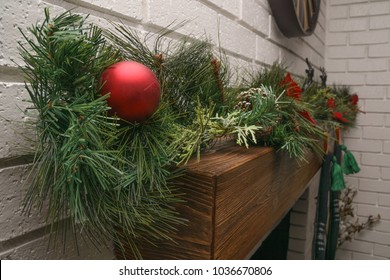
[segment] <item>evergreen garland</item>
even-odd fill
[[[33,27],[29,29],[35,40],[25,37],[30,49],[20,43],[20,51],[25,62],[26,86],[33,104],[39,115],[37,119],[37,146],[34,164],[33,182],[25,199],[25,212],[29,213],[32,207],[42,208],[44,201],[48,201],[48,222],[68,228],[68,216],[71,222],[71,228],[74,233],[77,227],[88,235],[96,244],[103,239],[118,242],[124,238],[128,240],[136,256],[141,257],[136,246],[137,239],[157,240],[161,238],[167,238],[167,233],[173,230],[175,224],[182,222],[172,207],[172,203],[179,201],[168,181],[175,174],[168,171],[174,151],[168,140],[176,134],[171,117],[162,106],[147,125],[122,125],[117,118],[107,116],[108,108],[104,97],[99,97],[99,78],[102,71],[107,67],[120,59],[120,54],[107,45],[100,29],[85,23],[85,17],[67,12],[51,20],[48,10],[45,10],[46,18],[42,25]],[[120,227],[121,231],[113,230]]]
[[[352,96],[344,89],[322,89],[313,84],[301,94],[302,90],[292,79],[283,67],[277,64],[246,76],[241,84],[231,87],[231,75],[226,57],[221,53],[215,53],[210,42],[186,38],[178,42],[168,42],[165,36],[171,31],[165,29],[155,36],[146,35],[142,40],[134,30],[116,24],[111,32],[86,22],[87,17],[67,12],[52,18],[46,8],[44,22],[28,29],[33,39],[22,32],[26,43],[19,43],[20,53],[26,64],[23,68],[26,79],[26,88],[30,96],[33,107],[38,113],[36,121],[36,152],[34,163],[33,181],[24,202],[24,212],[29,213],[33,207],[43,208],[43,202],[48,201],[48,215],[47,222],[53,224],[52,233],[57,232],[57,225],[74,231],[81,230],[97,245],[102,241],[113,240],[120,248],[124,239],[138,259],[142,257],[135,244],[141,239],[150,243],[169,238],[177,225],[184,222],[172,206],[181,200],[171,181],[181,173],[180,164],[185,164],[194,154],[200,159],[201,151],[219,139],[233,137],[239,145],[249,146],[256,144],[269,145],[288,152],[292,157],[304,160],[308,149],[323,155],[317,141],[323,137],[328,126],[338,126],[334,107],[320,113],[330,96],[336,99],[337,108],[341,108],[348,125],[352,124],[358,110],[355,102],[350,103]],[[107,97],[100,95],[100,75],[108,66],[123,60],[134,60],[152,69],[160,81],[162,97],[158,110],[144,123],[128,123],[108,114]]]

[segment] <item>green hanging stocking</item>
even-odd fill
[[[345,184],[343,175],[343,171],[341,167],[337,162],[337,161],[336,157],[333,157],[333,163],[331,173],[332,178],[331,183],[331,190],[334,191],[340,191],[344,189],[345,188]]]
[[[342,165],[342,169],[343,171],[346,175],[358,173],[360,170],[360,168],[356,161],[356,160],[353,154],[349,151],[345,145],[341,145],[341,148],[344,152],[344,156]]]

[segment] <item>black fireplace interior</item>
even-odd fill
[[[268,236],[263,242],[257,251],[252,255],[251,260],[286,260],[287,258],[288,247],[289,237],[290,219],[290,215],[291,211],[288,212],[288,213]]]

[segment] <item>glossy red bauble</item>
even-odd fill
[[[115,64],[106,69],[102,74],[101,79],[102,84],[101,93],[103,95],[110,93],[110,96],[107,101],[108,105],[111,109],[110,113],[115,114],[119,117],[130,122],[142,122],[149,118],[157,110],[160,100],[160,86],[157,78],[153,72],[147,67],[142,64],[132,61],[124,61]]]

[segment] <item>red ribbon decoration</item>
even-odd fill
[[[286,91],[287,95],[288,96],[293,98],[297,100],[301,100],[301,96],[302,90],[298,84],[293,80],[290,73],[287,73],[284,79],[281,81],[280,86],[283,87],[287,87]],[[310,115],[307,111],[302,111],[298,113],[314,125],[316,125],[316,122]]]
[[[359,99],[358,95],[356,94],[354,94],[350,96],[350,100],[352,105],[357,106]]]
[[[341,112],[334,112],[333,114],[333,118],[343,123],[348,123],[349,121],[343,117],[343,116]]]
[[[303,117],[308,120],[314,125],[316,125],[316,122],[310,115],[307,111],[302,111],[298,113]]]
[[[287,88],[286,90],[287,96],[291,97],[297,100],[300,100],[301,98],[302,89],[299,86],[292,78],[290,73],[287,73],[285,77],[281,82],[280,85],[281,87],[286,86]]]
[[[334,109],[335,107],[335,100],[332,98],[327,100],[327,104],[329,108]]]

